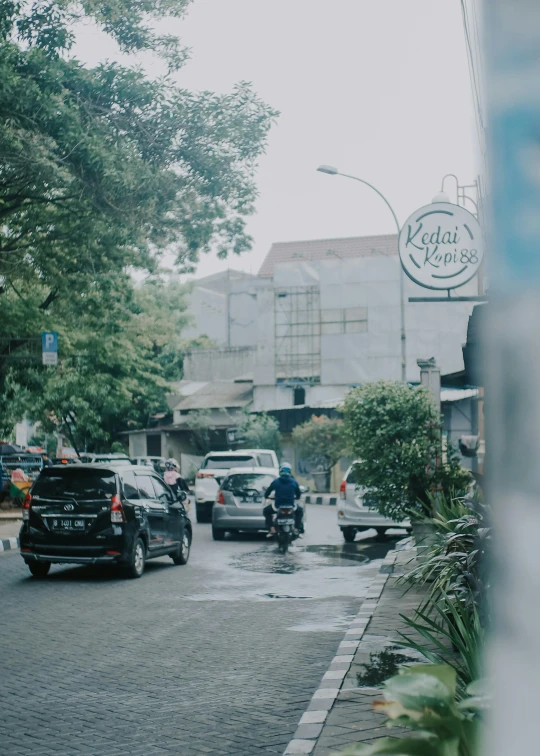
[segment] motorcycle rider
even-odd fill
[[[171,458],[166,461],[165,466],[164,480],[171,488],[177,497],[180,491],[185,491],[189,494],[189,488],[180,474],[179,470],[179,466],[176,460]]]
[[[293,478],[291,464],[285,463],[280,466],[280,475],[269,486],[264,495],[268,499],[273,491],[275,495],[275,507],[286,506],[294,506],[295,502],[301,498],[301,491],[297,481]],[[269,530],[269,535],[273,535],[276,531],[273,525],[274,505],[269,503],[263,510],[267,526]],[[295,510],[295,527],[299,533],[304,533],[303,520],[304,510],[298,503]]]

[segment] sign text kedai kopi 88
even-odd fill
[[[483,241],[481,229],[475,217],[462,207],[449,203],[436,203],[421,208],[410,216],[402,228],[399,239],[399,250],[401,261],[405,271],[410,278],[422,287],[443,290],[457,288],[468,282],[476,274],[483,258]]]

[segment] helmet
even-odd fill
[[[280,475],[292,475],[292,468],[290,464],[289,463],[285,463],[280,466]]]
[[[165,463],[165,467],[168,469],[178,469],[179,467],[178,462],[173,458],[168,458]]]

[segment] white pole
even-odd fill
[[[494,710],[490,718],[485,754],[500,756],[535,754],[540,751],[537,719],[540,706],[540,516],[540,109],[540,4],[537,0],[485,0],[487,58],[488,136],[490,140],[491,207],[490,262],[490,319],[487,354],[486,406],[488,430],[487,447],[488,498],[493,503],[495,547],[493,566],[494,627],[487,657],[488,674],[494,682]]]

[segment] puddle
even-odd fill
[[[328,544],[318,545],[297,545],[286,555],[279,554],[273,545],[269,548],[262,548],[256,551],[241,554],[232,558],[231,566],[238,569],[258,573],[287,575],[312,569],[316,567],[353,567],[367,563],[376,559],[382,559],[391,548],[391,544],[367,544],[359,543],[332,545]]]
[[[349,627],[354,615],[342,614],[337,615],[332,612],[322,613],[318,611],[316,616],[312,622],[308,622],[288,628],[289,630],[299,632],[336,632],[343,633]]]
[[[304,600],[311,599],[314,597],[308,596],[299,596],[283,595],[272,593],[267,593],[263,596],[273,599],[287,599]]]
[[[363,671],[357,673],[357,681],[358,687],[365,687],[372,688],[377,687],[390,678],[397,674],[401,666],[406,663],[410,663],[413,660],[401,650],[394,647],[390,647],[378,652],[371,653],[369,662],[363,664]]]

